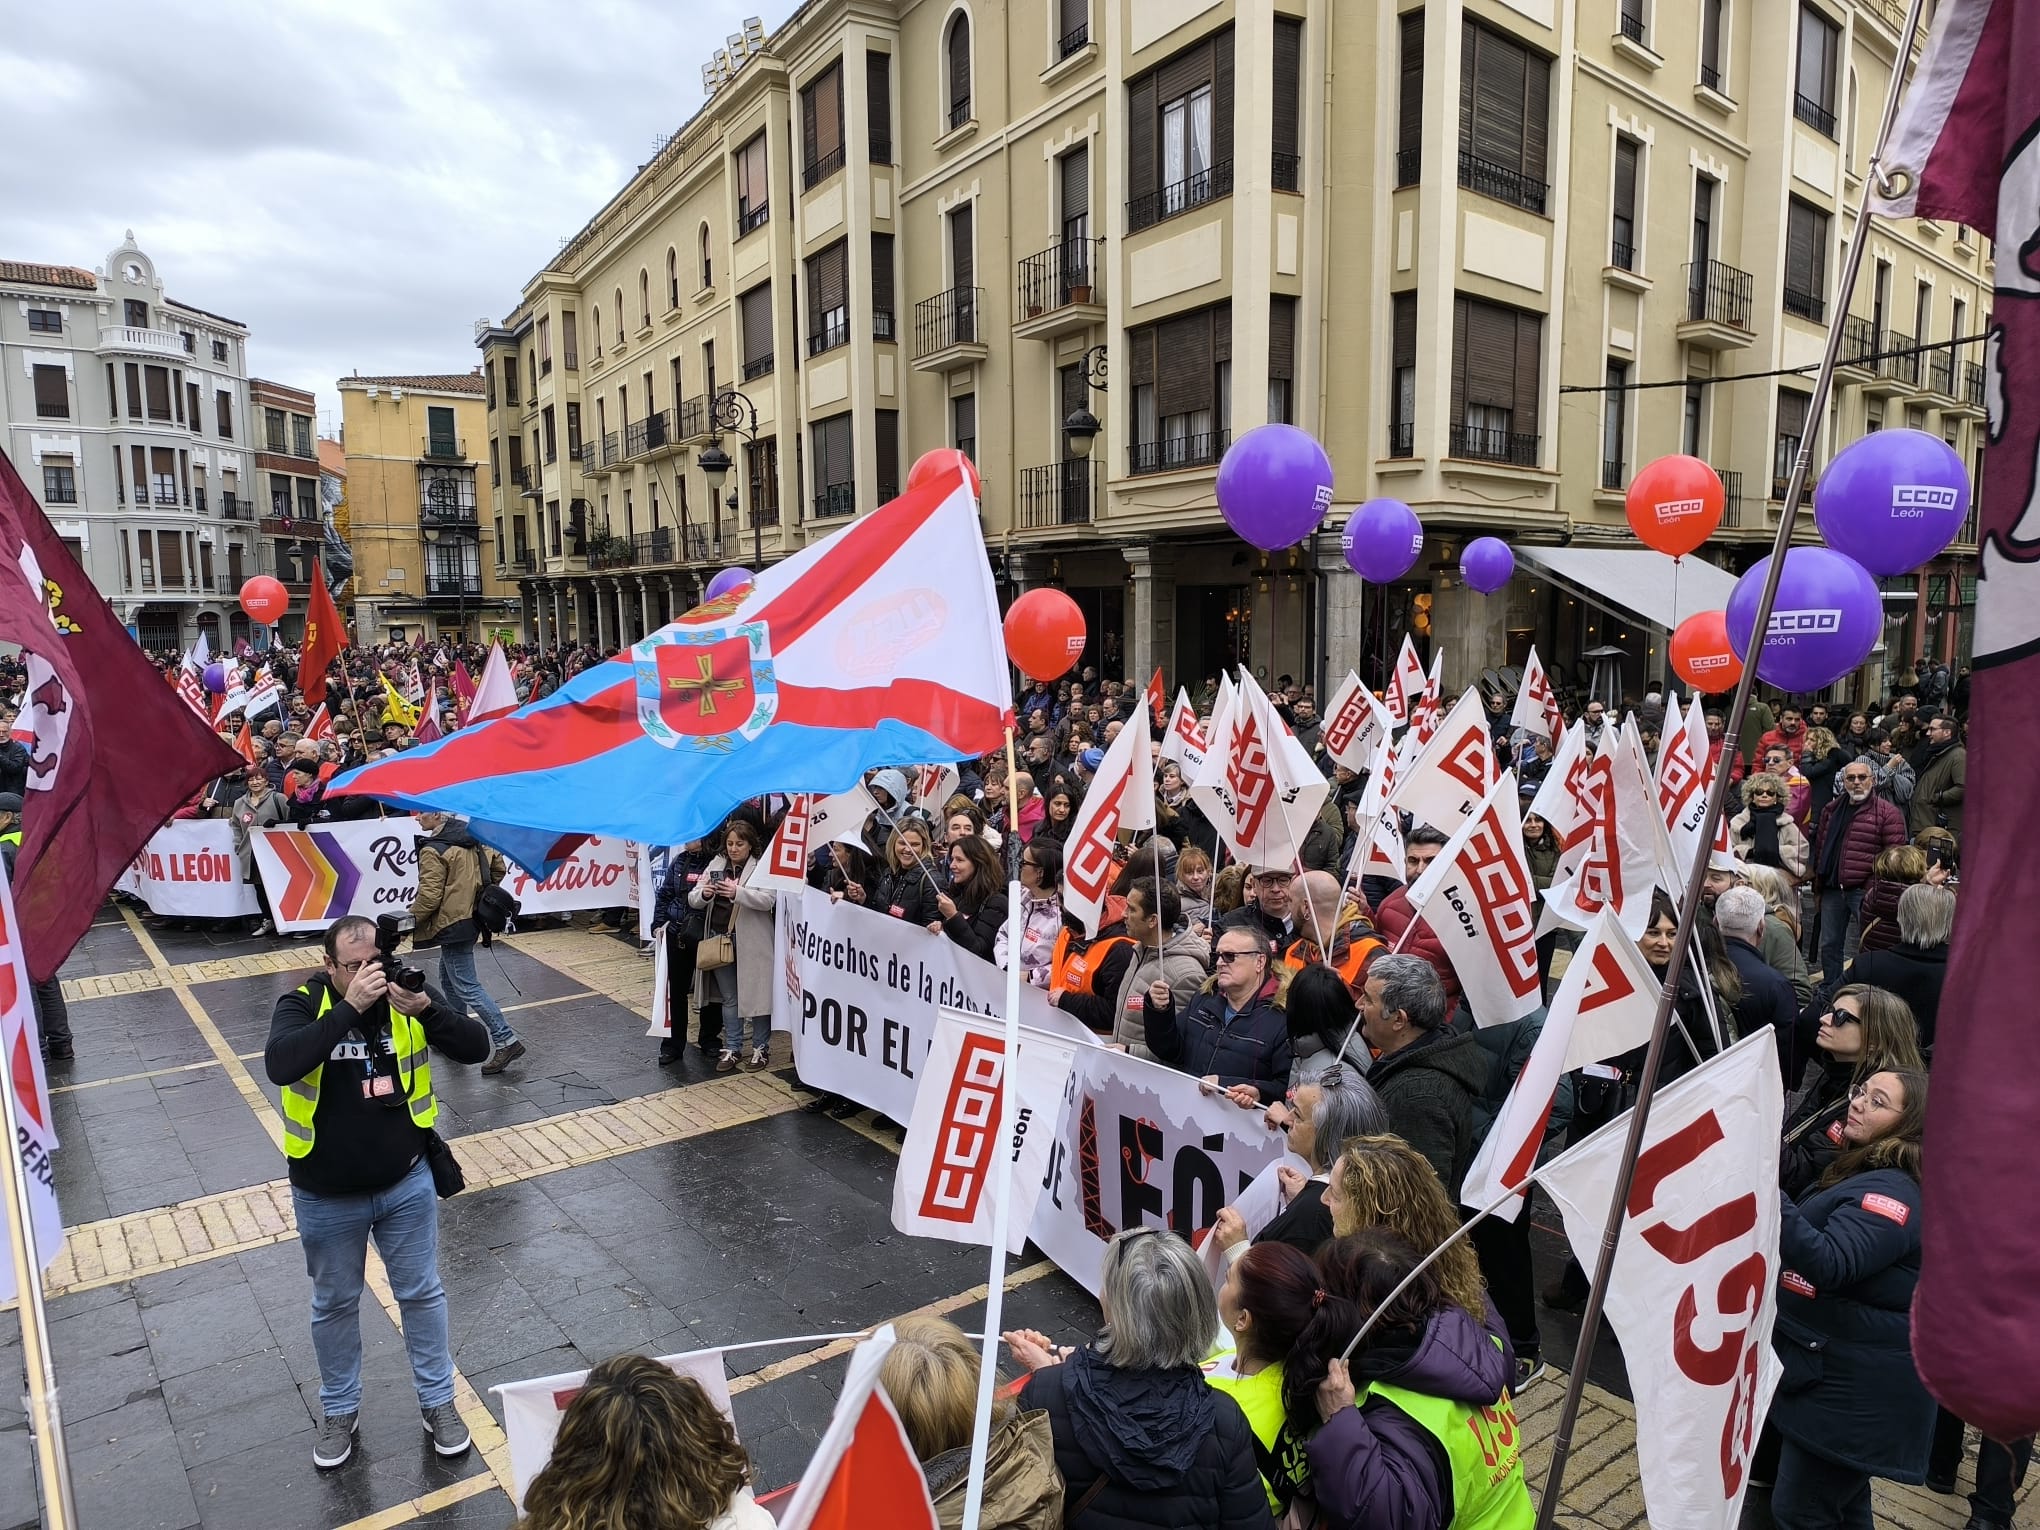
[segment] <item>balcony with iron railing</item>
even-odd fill
[[[427,599],[476,599],[482,594],[480,576],[428,574],[425,580]]]
[[[1015,331],[1025,337],[1048,339],[1097,323],[1104,315],[1104,302],[1101,285],[1105,264],[1103,239],[1072,237],[1018,261]]]
[[[1223,455],[1230,440],[1229,430],[1215,430],[1172,436],[1152,441],[1132,443],[1129,447],[1129,474],[1135,476],[1177,471],[1216,465]]]
[[[1089,45],[1090,41],[1090,27],[1088,18],[1058,38],[1057,51],[1058,61],[1066,60]]]
[[[713,553],[719,555],[720,549],[720,538],[711,539],[707,527],[701,525],[685,524],[678,528],[681,561],[691,563],[707,561]]]
[[[230,492],[222,492],[219,513],[222,519],[231,521],[252,522],[256,519],[253,503]]]
[[[632,562],[639,567],[669,564],[674,561],[676,543],[673,528],[661,527],[648,532],[634,534],[631,538]]]
[[[954,132],[964,128],[972,119],[972,98],[968,93],[952,101],[948,112],[947,123],[949,131]]]
[[[1414,432],[1413,421],[1391,421],[1389,436],[1389,454],[1391,458],[1405,459],[1414,456]]]
[[[634,551],[631,539],[615,536],[592,538],[588,549],[587,562],[590,572],[632,566],[634,559]]]
[[[1074,458],[1022,470],[1019,525],[1024,531],[1093,524],[1097,520],[1102,497],[1103,464],[1093,458]]]
[[[1624,488],[1626,480],[1626,470],[1624,462],[1619,459],[1602,459],[1600,483],[1602,490],[1620,490]]]
[[[1953,355],[1948,349],[1939,349],[1928,354],[1928,386],[1931,391],[1945,397],[1955,397],[1956,362]]]
[[[695,396],[681,401],[675,409],[676,438],[683,443],[705,438],[714,432],[710,417],[707,397]]]
[[[1873,374],[1863,385],[1866,395],[1897,396],[1918,389],[1920,381],[1920,359],[1912,335],[1887,329],[1876,332],[1875,354],[1868,360]]]
[[[1807,319],[1815,323],[1823,323],[1825,319],[1825,298],[1823,294],[1794,286],[1788,282],[1782,286],[1782,308],[1786,314]]]
[[[1794,94],[1794,117],[1832,140],[1836,135],[1836,118],[1832,108],[1815,98],[1800,94]]]
[[[1962,366],[1962,401],[1973,409],[1981,410],[1985,407],[1986,397],[1985,391],[1986,373],[1983,364],[1966,362]]]
[[[619,432],[612,431],[605,433],[602,439],[601,466],[605,469],[615,466],[621,457]]]
[[[1452,457],[1467,460],[1498,462],[1533,468],[1537,466],[1540,436],[1480,426],[1456,424],[1449,429],[1449,452]]]
[[[78,494],[75,478],[67,483],[53,483],[45,479],[45,491],[42,497],[45,505],[78,503]],[[205,511],[204,492],[202,489],[199,493],[199,501],[196,507],[201,513]]]
[[[1633,272],[1635,255],[1632,240],[1611,236],[1609,265],[1620,270]]]
[[[965,286],[943,292],[915,304],[915,366],[931,370],[944,369],[969,361],[983,359],[987,352],[983,330],[983,287]]]
[[[1843,328],[1837,361],[1838,367],[1874,370],[1874,358],[1878,350],[1876,329],[1872,319],[1849,314],[1842,319]]]
[[[1546,211],[1548,186],[1544,180],[1525,174],[1516,167],[1506,166],[1480,157],[1466,150],[1459,152],[1458,181],[1461,188],[1543,215]]]
[[[1301,190],[1300,172],[1301,156],[1296,153],[1273,151],[1271,158],[1272,186],[1274,190],[1295,193]]]
[[[466,460],[465,444],[462,438],[437,435],[428,435],[422,438],[421,449],[421,461]],[[281,446],[273,446],[270,450],[281,451]]]
[[[507,567],[511,573],[526,576],[534,575],[537,571],[537,555],[529,550],[521,550],[512,554]]]
[[[1722,484],[1724,497],[1723,524],[1732,528],[1740,527],[1743,523],[1742,475],[1740,471],[1717,468],[1716,472]]]
[[[1396,177],[1395,186],[1401,188],[1418,184],[1421,177],[1422,154],[1420,147],[1397,150],[1395,164]]]
[[[1676,330],[1679,340],[1705,349],[1722,350],[1746,346],[1752,342],[1753,277],[1750,273],[1716,260],[1685,264],[1686,299],[1684,315]]]
[[[838,518],[853,515],[856,509],[854,485],[845,483],[822,485],[813,498],[813,519]]]
[[[1127,202],[1128,233],[1138,232],[1155,224],[1231,194],[1233,189],[1233,164],[1228,158],[1179,180],[1134,197]]]
[[[1619,35],[1637,44],[1645,44],[1646,32],[1644,19],[1640,11],[1631,11],[1626,9],[1618,16]]]
[[[642,456],[675,444],[672,433],[670,411],[658,411],[638,421],[627,423],[624,435],[624,454],[626,458]]]
[[[812,189],[844,168],[847,160],[846,145],[839,144],[832,150],[818,155],[816,159],[803,166],[803,189]]]
[[[807,337],[807,355],[812,357],[846,344],[849,338],[849,315],[847,306],[829,309],[812,317],[813,326]]]
[[[435,497],[429,491],[421,496],[419,515],[421,528],[477,530],[479,526],[478,512],[470,484],[469,493]]]

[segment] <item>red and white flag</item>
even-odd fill
[[[1324,716],[1320,737],[1322,747],[1335,764],[1356,772],[1367,769],[1379,742],[1392,734],[1396,722],[1381,701],[1350,671],[1333,695]]]
[[[879,1380],[879,1370],[896,1337],[889,1323],[855,1349],[832,1418],[807,1469],[779,1518],[780,1530],[938,1530],[938,1522],[917,1457]]]
[[[435,678],[421,707],[419,719],[413,735],[420,744],[434,742],[445,736],[440,719],[440,707]]]
[[[46,1270],[64,1246],[63,1224],[55,1190],[51,1154],[58,1146],[32,994],[32,983],[9,878],[0,869],[0,1040],[4,1040],[6,1071],[0,1085],[12,1090],[19,1128],[18,1159],[33,1205],[33,1247],[38,1269]],[[12,1260],[0,1261],[0,1301],[13,1301],[18,1294]]]
[[[1545,909],[1540,928],[1544,931],[1559,925],[1584,930],[1603,907],[1611,907],[1632,939],[1640,938],[1645,928],[1659,868],[1658,841],[1664,831],[1652,787],[1631,741],[1622,728],[1608,726],[1603,729],[1599,750],[1586,769],[1586,787],[1591,805],[1585,851],[1572,873],[1557,878],[1545,892]]]
[[[519,704],[506,656],[501,642],[493,642],[465,718],[464,724],[485,722],[515,710]]]
[[[202,676],[206,663],[205,652],[207,641],[202,632],[196,648],[186,654],[174,679],[175,687],[179,695],[200,719],[211,722],[211,711]]]
[[[1426,682],[1425,670],[1410,636],[1406,631],[1383,697],[1383,703],[1398,726],[1406,724]]]
[[[1519,799],[1513,772],[1504,772],[1407,893],[1413,913],[1426,921],[1444,947],[1478,1026],[1499,1025],[1522,1018],[1543,1004],[1536,944],[1536,893],[1523,846]]]
[[[1439,727],[1443,711],[1442,702],[1442,647],[1434,652],[1430,670],[1421,693],[1410,711],[1410,730],[1416,737],[1419,748],[1427,744]]]
[[[1382,876],[1401,882],[1406,874],[1406,851],[1399,813],[1387,800],[1393,789],[1398,755],[1394,742],[1386,737],[1379,741],[1355,815],[1357,828],[1356,843],[1346,870],[1346,886],[1357,887],[1364,876]]]
[[[1654,1022],[1659,984],[1637,947],[1606,908],[1590,926],[1559,985],[1538,1038],[1468,1170],[1460,1196],[1468,1208],[1485,1208],[1509,1190],[1521,1190],[1531,1177],[1546,1136],[1558,1088],[1565,1073],[1617,1056],[1647,1042]],[[1493,1214],[1514,1222],[1525,1201],[1520,1197],[1502,1203]],[[1435,918],[1430,926],[1442,935],[1448,927]]]
[[[1158,665],[1144,694],[1153,727],[1158,730],[1165,726],[1167,699],[1162,670]]]
[[[1778,1172],[1783,1103],[1776,1044],[1765,1028],[1662,1089],[1654,1097],[1613,1263],[1605,1311],[1618,1336],[1636,1402],[1636,1438],[1646,1515],[1653,1530],[1735,1530],[1749,1479],[1749,1463],[1782,1368],[1771,1346],[1780,1277]],[[1561,1211],[1568,1242],[1583,1265],[1595,1264],[1614,1196],[1630,1118],[1627,1112],[1544,1167],[1535,1175]]]
[[[1063,907],[1081,917],[1086,935],[1095,937],[1118,866],[1112,856],[1119,832],[1155,828],[1154,775],[1150,762],[1150,735],[1145,708],[1137,708],[1109,747],[1064,839]]]
[[[1548,823],[1561,848],[1561,870],[1576,864],[1592,827],[1592,801],[1588,790],[1587,773],[1593,755],[1584,742],[1584,724],[1576,721],[1558,737],[1553,759],[1528,810]]]
[[[335,734],[326,704],[321,702],[307,721],[304,737],[314,742],[324,742],[334,738]]]
[[[1419,752],[1395,783],[1391,805],[1410,814],[1417,823],[1428,823],[1449,835],[1476,812],[1498,776],[1486,713],[1477,690],[1469,688],[1424,742],[1420,724],[1413,724],[1409,737],[1418,741]]]
[[[476,692],[476,684],[463,659],[455,659],[449,679],[449,688],[455,699],[456,711],[456,726],[466,726]]]
[[[1547,676],[1532,646],[1527,655],[1511,719],[1512,726],[1521,727],[1555,742],[1565,731],[1565,720]]]
[[[1707,745],[1704,718],[1697,701],[1682,714],[1677,696],[1670,697],[1661,739],[1654,784],[1673,859],[1674,894],[1683,887],[1694,860],[1703,848],[1702,832],[1707,800],[1707,783],[1703,766]]]
[[[514,1506],[521,1512],[530,1483],[549,1462],[566,1410],[586,1383],[587,1369],[490,1387],[502,1400]],[[735,1429],[722,1349],[658,1357],[660,1364],[699,1383],[718,1409]]]
[[[1193,777],[1202,766],[1210,747],[1207,733],[1199,724],[1197,715],[1186,690],[1179,689],[1161,742],[1160,761],[1177,761],[1186,777]]]
[[[812,794],[794,794],[760,866],[749,880],[757,888],[798,894],[805,890],[807,867],[815,849],[837,842],[863,847],[863,828],[878,805],[862,783],[846,792],[824,797]]]
[[[1020,1131],[1005,1154],[998,1153],[999,1093],[1005,1074],[1003,1020],[944,1007],[939,1012],[921,1073],[896,1173],[891,1212],[893,1226],[902,1233],[990,1247],[994,1180],[1003,1162],[1011,1175],[1008,1253],[1021,1252],[1049,1171],[1054,1142],[1053,1129]],[[1054,1122],[1059,1116],[1077,1042],[1023,1027],[1014,1079],[1014,1119]]]
[[[1300,743],[1279,722],[1265,694],[1251,676],[1243,673],[1231,707],[1214,721],[1212,748],[1191,786],[1192,795],[1237,858],[1249,866],[1291,869],[1298,864],[1301,847],[1330,789]]]

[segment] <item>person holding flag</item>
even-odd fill
[[[71,1061],[74,1056],[74,1041],[60,977],[53,976],[32,984],[33,1002],[41,1037],[42,1056],[48,1062]],[[4,858],[7,881],[11,887],[16,879],[16,860],[23,836],[20,822],[25,803],[19,792],[0,792],[0,858]]]

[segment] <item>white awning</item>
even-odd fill
[[[1516,553],[1582,599],[1611,610],[1629,612],[1669,632],[1683,620],[1704,611],[1724,609],[1737,578],[1692,554],[1678,561],[1650,549],[1518,545]]]

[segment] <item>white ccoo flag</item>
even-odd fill
[[[1112,855],[1121,830],[1150,830],[1155,827],[1154,774],[1150,762],[1150,728],[1146,707],[1136,707],[1105,755],[1064,840],[1063,906],[1082,917],[1086,936],[1095,936],[1118,866]]]
[[[1590,804],[1585,850],[1572,873],[1555,880],[1546,892],[1542,930],[1557,925],[1584,930],[1603,906],[1612,906],[1631,939],[1640,938],[1648,922],[1652,890],[1657,884],[1659,865],[1658,846],[1665,830],[1631,731],[1612,726],[1603,728],[1599,750],[1586,769],[1586,788]]]
[[[1379,741],[1390,736],[1396,723],[1384,705],[1350,670],[1325,711],[1320,737],[1322,747],[1335,764],[1357,772],[1367,768]]]
[[[1519,799],[1513,773],[1505,771],[1407,892],[1412,911],[1426,922],[1444,947],[1479,1026],[1501,1025],[1524,1017],[1543,1004],[1536,944],[1536,893],[1523,846]]]
[[[1533,646],[1528,653],[1510,722],[1513,727],[1521,727],[1555,742],[1565,731],[1565,718]]]
[[[1450,835],[1476,811],[1497,778],[1490,728],[1477,690],[1469,688],[1423,743],[1419,725],[1413,725],[1409,737],[1420,740],[1420,752],[1396,781],[1391,805],[1410,814],[1417,823],[1427,823]]]
[[[1231,708],[1214,720],[1211,751],[1192,783],[1192,795],[1238,859],[1252,867],[1291,869],[1330,788],[1300,743],[1280,724],[1265,694],[1250,675],[1243,674]]]
[[[1204,729],[1199,726],[1197,715],[1186,690],[1179,689],[1161,746],[1160,760],[1178,762],[1186,778],[1193,778],[1202,765],[1209,748],[1209,741]]]
[[[1411,638],[1406,631],[1384,695],[1384,705],[1397,725],[1402,726],[1410,721],[1412,711],[1425,687],[1426,681],[1425,671]]]
[[[1677,696],[1669,699],[1655,775],[1654,789],[1674,860],[1671,870],[1676,884],[1667,889],[1678,897],[1696,857],[1704,847],[1701,831],[1706,810],[1707,786],[1704,768],[1708,744],[1703,715],[1697,700],[1682,715]]]

